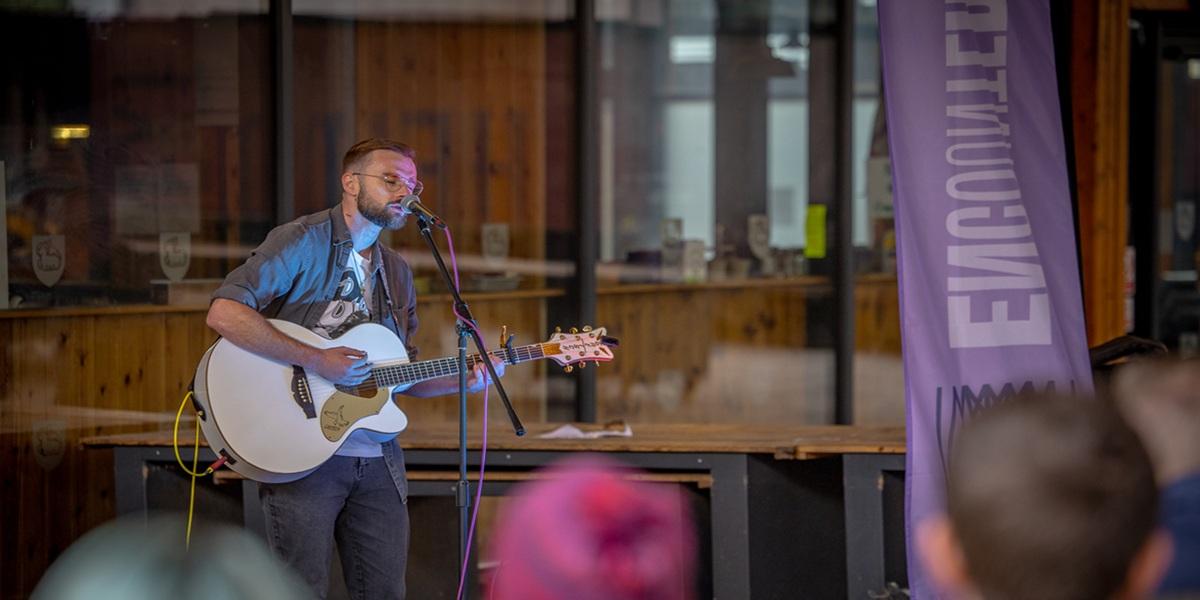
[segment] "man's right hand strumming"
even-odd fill
[[[317,355],[317,361],[309,367],[322,377],[336,384],[345,386],[358,384],[367,378],[370,373],[370,365],[367,361],[367,352],[343,346],[320,350]]]

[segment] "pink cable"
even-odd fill
[[[463,561],[460,570],[460,578],[456,595],[456,600],[461,600],[464,590],[466,573],[470,558],[470,552],[478,514],[484,480],[487,447],[488,425],[488,401],[490,385],[485,385],[483,403],[482,430],[482,439],[479,476],[475,497],[475,501],[467,537]],[[452,272],[456,289],[461,289],[452,237],[448,227],[442,230],[447,240],[451,261]],[[482,343],[483,338],[482,334],[474,323],[465,319],[457,313],[457,306],[451,310],[460,321],[467,324],[478,336]],[[486,346],[484,343],[482,360],[490,360]],[[486,383],[488,374],[485,369],[484,376]]]

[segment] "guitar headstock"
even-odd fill
[[[614,357],[611,348],[618,345],[618,340],[606,335],[606,329],[602,327],[594,329],[586,325],[582,330],[572,328],[567,332],[563,332],[558,328],[542,346],[544,356],[563,366],[565,371],[569,372],[578,364],[579,368],[584,368],[589,361],[594,364],[611,361]]]

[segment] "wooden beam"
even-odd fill
[[[1089,344],[1095,345],[1125,333],[1124,298],[1124,256],[1127,240],[1129,33],[1130,0],[1073,0],[1072,25],[1071,77],[1079,216],[1084,298]]]

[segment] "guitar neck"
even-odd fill
[[[456,356],[375,368],[371,370],[378,387],[389,387],[399,385],[411,385],[424,381],[459,374],[459,364]],[[501,358],[508,364],[516,364],[545,358],[544,344],[529,345],[489,352],[489,356]],[[472,369],[482,361],[479,353],[467,356],[467,369]]]

